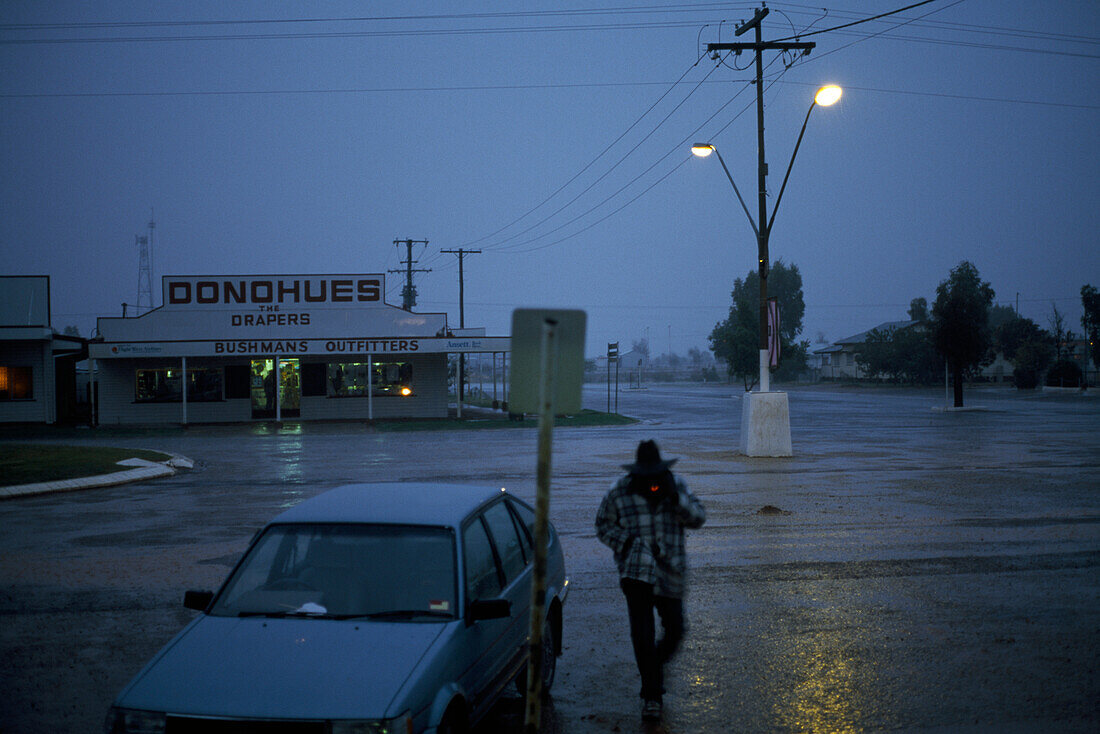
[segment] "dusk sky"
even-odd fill
[[[159,306],[161,275],[376,273],[402,268],[395,239],[429,240],[415,249],[419,311],[444,312],[459,326],[458,259],[440,249],[481,249],[464,260],[466,324],[507,336],[514,307],[580,307],[588,313],[588,355],[649,336],[653,355],[707,347],[707,335],[728,310],[733,281],[756,267],[756,239],[717,160],[691,157],[692,141],[716,143],[756,216],[756,118],[748,55],[710,59],[705,43],[734,40],[733,28],[760,3],[724,2],[323,2],[8,2],[0,5],[0,243],[3,275],[51,275],[53,325],[91,336],[97,316],[116,316],[137,299],[139,254],[135,243],[154,211],[153,296]],[[1095,1],[938,0],[882,19],[808,37],[818,48],[800,60],[766,52],[766,142],[772,205],[815,89],[828,82],[845,87],[840,103],[813,112],[773,229],[770,255],[801,268],[807,307],[801,339],[832,341],[905,316],[912,298],[934,299],[936,287],[962,259],[972,261],[996,292],[996,303],[1015,306],[1046,329],[1054,304],[1080,334],[1081,285],[1100,285],[1100,5]],[[774,40],[831,28],[909,5],[905,0],[824,1],[828,6],[770,1],[763,37]],[[387,302],[400,306],[402,276],[388,274]]]

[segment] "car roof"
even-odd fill
[[[403,482],[399,483],[363,483],[340,486],[304,501],[273,519],[270,524],[303,523],[370,523],[427,525],[459,527],[462,521],[475,510],[503,493],[504,489],[500,487],[424,482]]]

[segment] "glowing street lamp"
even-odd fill
[[[842,95],[842,88],[836,85],[827,85],[820,88],[815,95],[814,101],[816,105],[825,106],[830,106],[838,101]]]

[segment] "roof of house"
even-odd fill
[[[836,341],[836,345],[859,344],[864,343],[869,335],[872,331],[886,332],[895,330],[913,325],[919,322],[912,320],[885,322],[871,329],[843,339]]]

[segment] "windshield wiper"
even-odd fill
[[[318,618],[329,619],[336,618],[336,615],[331,615],[326,613],[291,611],[242,611],[237,614],[238,618],[255,617],[280,618]]]
[[[408,610],[391,610],[362,614],[335,615],[335,619],[350,619],[354,618],[369,619],[408,619],[425,616],[429,617],[438,618],[453,619],[453,613],[435,610],[413,609]]]

